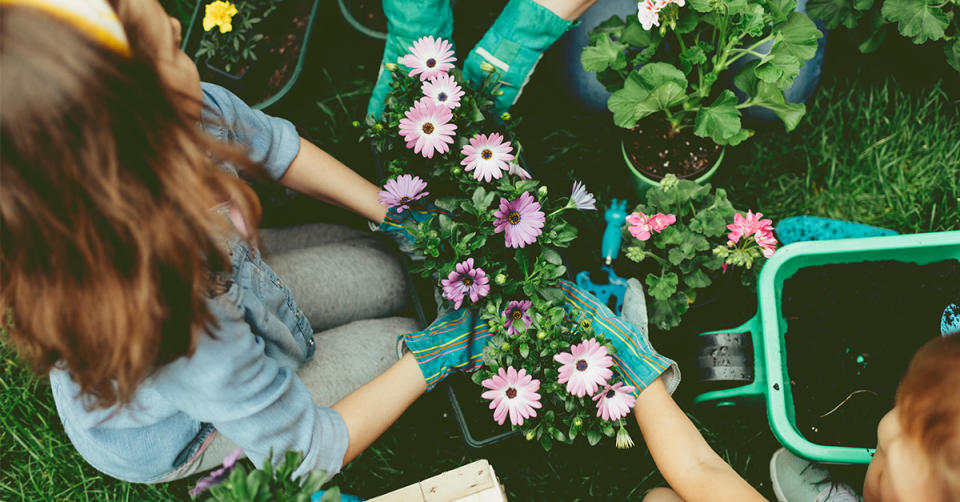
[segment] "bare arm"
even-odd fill
[[[676,404],[661,381],[657,379],[637,397],[634,414],[645,441],[660,471],[666,480],[682,499],[688,502],[713,501],[761,501],[766,500],[715,453],[687,416]]]
[[[346,424],[349,437],[348,447],[343,463],[345,465],[354,459],[384,432],[426,389],[426,382],[412,353],[407,353],[396,363],[383,373],[343,398],[332,406],[341,416]]]
[[[378,188],[339,161],[305,139],[300,138],[300,151],[284,175],[279,179],[279,183],[304,194],[347,209],[378,223],[384,219],[386,208],[379,204]]]

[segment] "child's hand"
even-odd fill
[[[400,210],[394,207],[389,209],[383,221],[374,230],[388,235],[396,241],[400,250],[415,261],[424,260],[424,255],[413,248],[415,237],[406,228],[408,221],[419,225],[440,214],[450,214],[430,204],[429,206],[420,208],[416,207]]]
[[[646,326],[634,326],[615,314],[595,297],[570,282],[561,280],[559,286],[565,295],[565,307],[579,311],[577,322],[588,322],[593,331],[612,343],[616,349],[616,353],[612,355],[617,370],[624,379],[625,383],[634,387],[637,395],[663,374],[663,382],[669,392],[674,390],[680,379],[679,368],[675,362],[657,353],[649,342],[646,333]],[[637,284],[629,287],[623,308],[627,311],[628,303],[643,302],[643,295]]]
[[[492,334],[490,327],[478,317],[474,310],[463,308],[439,317],[426,330],[402,335],[403,340],[414,356],[426,381],[428,391],[432,390],[438,383],[455,371],[473,372],[483,365],[482,351]]]

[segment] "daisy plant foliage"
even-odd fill
[[[639,278],[646,288],[649,321],[663,331],[679,326],[683,315],[698,299],[698,295],[718,280],[738,279],[746,285],[752,283],[763,262],[775,252],[778,243],[773,233],[772,221],[749,210],[744,213],[735,209],[727,197],[724,189],[677,178],[671,174],[665,177],[658,186],[647,190],[645,202],[639,204],[626,219],[622,248],[626,257],[639,264],[642,271]]]
[[[711,139],[719,145],[737,145],[753,134],[741,125],[741,111],[752,105],[772,110],[791,131],[806,112],[804,104],[785,103],[783,91],[791,86],[802,64],[814,56],[821,33],[805,14],[795,12],[796,0],[646,0],[638,4],[638,14],[625,20],[615,16],[596,27],[590,34],[590,42],[580,57],[586,71],[596,72],[598,80],[613,93],[607,103],[617,126],[632,129],[644,117],[659,113],[668,121],[673,132],[689,129],[697,136]],[[725,74],[733,74],[733,83],[747,98],[741,99],[723,83]],[[744,64],[746,56],[757,57]]]
[[[596,200],[583,183],[549,188],[534,178],[537,171],[521,164],[522,146],[512,134],[519,121],[508,114],[493,115],[493,100],[499,93],[498,70],[490,65],[483,82],[466,82],[446,41],[424,36],[397,63],[384,66],[394,76],[380,121],[368,116],[363,136],[370,141],[386,173],[380,202],[398,210],[434,205],[444,212],[419,223],[411,219],[404,227],[415,238],[414,251],[423,258],[413,261],[412,272],[435,281],[442,308],[472,308],[494,333],[483,351],[484,366],[472,375],[479,396],[489,401],[492,421],[521,429],[528,440],[535,440],[548,450],[556,442],[571,443],[579,438],[595,445],[606,437],[621,447],[633,445],[622,423],[634,400],[612,365],[613,344],[594,332],[589,322],[576,322],[579,312],[564,307],[564,295],[557,282],[568,274],[561,253],[577,236],[577,228],[567,219],[578,211],[596,210]]]

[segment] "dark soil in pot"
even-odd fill
[[[264,37],[257,49],[257,60],[250,64],[240,65],[231,72],[234,76],[243,74],[242,83],[234,84],[225,81],[221,84],[238,94],[245,101],[252,104],[263,102],[276,94],[286,85],[295,72],[308,28],[313,2],[305,1],[291,2],[284,3],[266,19],[257,26],[258,32],[263,33]],[[209,69],[201,65],[201,79],[220,83]],[[210,64],[216,64],[215,60]]]
[[[695,136],[690,129],[672,133],[668,122],[659,116],[649,116],[639,122],[635,128],[625,133],[623,140],[627,154],[636,169],[649,178],[658,180],[671,173],[681,179],[694,178],[709,170],[716,162],[721,150],[712,140]]]
[[[903,376],[914,352],[927,341],[939,335],[940,316],[944,308],[960,296],[960,261],[947,260],[926,265],[891,261],[853,263],[804,268],[785,281],[781,299],[781,310],[787,326],[786,334],[787,366],[796,413],[796,425],[806,438],[817,444],[857,447],[875,447],[877,442],[876,428],[883,415],[893,407],[897,384]]]

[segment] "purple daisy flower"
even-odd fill
[[[444,297],[454,302],[454,308],[457,309],[461,307],[465,296],[469,296],[471,301],[475,303],[481,298],[487,296],[490,290],[489,279],[481,268],[474,268],[474,261],[472,257],[457,264],[454,271],[450,272],[447,279],[441,280]]]
[[[408,204],[429,194],[429,192],[423,191],[427,186],[427,183],[417,176],[407,174],[399,176],[395,179],[388,180],[383,190],[379,192],[380,198],[378,202],[390,208],[397,208],[397,213],[402,213],[404,209],[411,209]]]
[[[532,320],[527,314],[527,310],[531,308],[532,302],[528,300],[524,300],[522,301],[511,301],[508,305],[507,309],[503,311],[503,315],[507,318],[507,333],[511,335],[521,334],[522,333],[514,328],[514,321],[519,320],[523,322],[525,329],[530,327]]]
[[[496,233],[505,232],[506,247],[517,248],[522,248],[526,245],[534,243],[542,232],[545,221],[545,216],[540,205],[529,192],[525,192],[513,202],[501,197],[499,209],[493,214],[497,219],[494,223]]]

